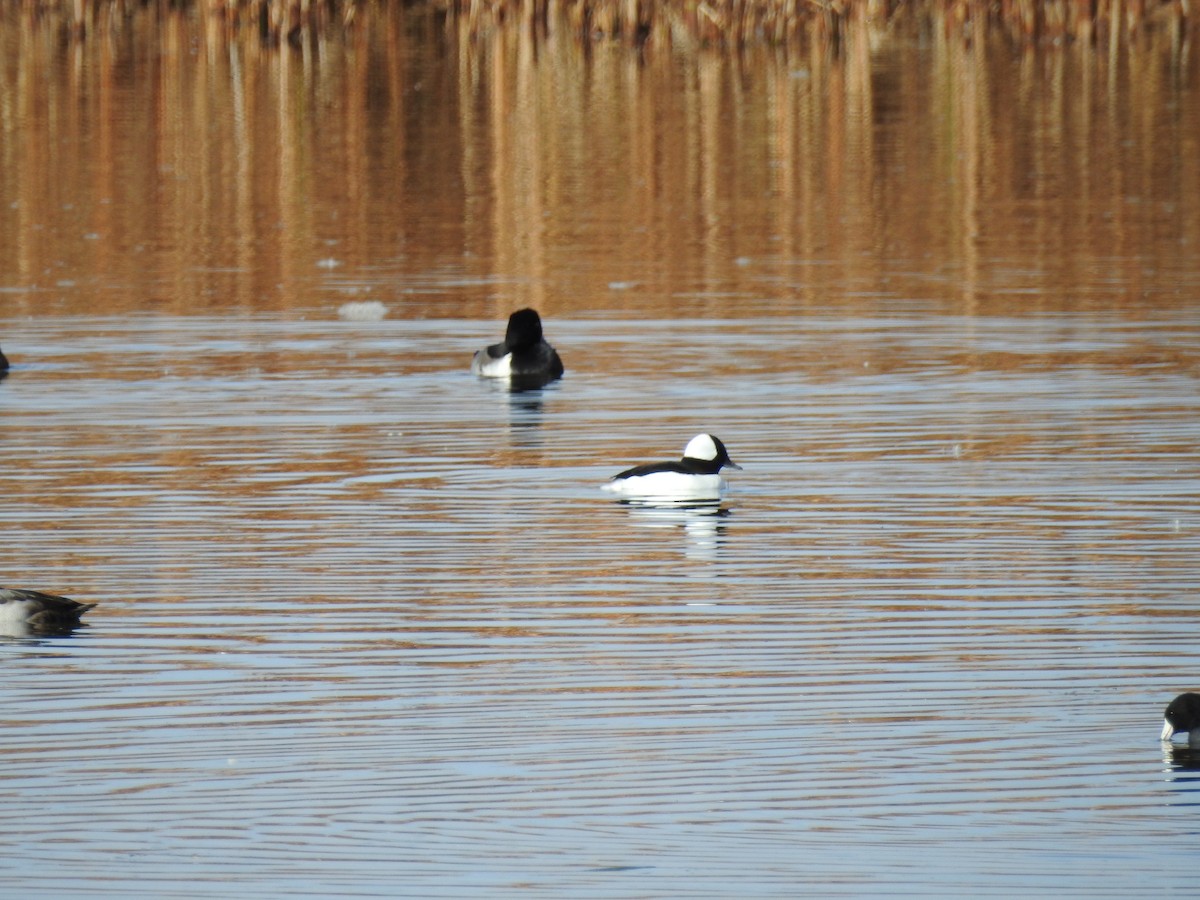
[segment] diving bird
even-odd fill
[[[0,588],[0,635],[14,637],[66,635],[81,625],[81,615],[96,605],[33,590]]]
[[[1165,709],[1161,740],[1169,742],[1176,733],[1188,733],[1189,737],[1188,744],[1189,748],[1200,748],[1200,693],[1182,693],[1171,701]]]

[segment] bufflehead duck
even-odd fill
[[[563,376],[564,368],[562,362],[554,348],[544,340],[542,325],[539,315],[535,310],[527,308],[512,313],[509,319],[504,340],[475,353],[471,365],[472,372],[479,376],[537,381],[544,384]]]
[[[723,443],[712,434],[699,434],[688,443],[680,460],[640,465],[621,472],[604,485],[605,489],[626,497],[647,500],[669,500],[678,501],[719,499],[724,483],[719,473],[723,467],[741,470],[740,466],[731,460]]]
[[[1200,693],[1183,693],[1178,696],[1166,707],[1161,735],[1161,740],[1169,742],[1175,733],[1189,733],[1188,747],[1200,749]]]
[[[0,588],[0,635],[19,637],[34,635],[66,635],[81,624],[81,614],[97,605],[93,603],[83,603],[67,598],[48,594],[33,590]]]
[[[9,370],[9,362],[1,350],[0,351],[0,378]]]

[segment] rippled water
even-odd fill
[[[1193,888],[1199,781],[1186,750],[1165,757],[1157,738],[1163,705],[1200,672],[1196,609],[1200,320],[1186,310],[1125,318],[1093,312],[987,317],[897,307],[903,312],[677,320],[576,315],[547,322],[569,373],[547,390],[511,395],[466,373],[471,350],[493,340],[503,323],[470,319],[339,320],[334,309],[309,315],[53,317],[9,321],[3,339],[15,370],[0,385],[0,530],[5,582],[101,603],[73,638],[5,642],[0,891],[16,895],[677,896],[1049,892],[1114,895]],[[740,465],[719,513],[625,507],[598,489],[606,477],[638,461],[675,456],[697,430],[719,433]]]

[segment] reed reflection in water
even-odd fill
[[[261,47],[250,33],[232,39],[208,19],[147,11],[119,20],[119,32],[64,49],[55,32],[18,20],[0,20],[3,165],[0,169],[0,276],[13,314],[122,308],[176,311],[308,309],[355,298],[402,304],[410,315],[497,317],[530,305],[550,316],[610,309],[675,316],[820,308],[835,297],[871,309],[880,298],[934,298],[955,309],[1122,307],[1186,303],[1197,284],[1200,104],[1195,102],[1200,58],[1163,31],[1109,51],[1080,43],[1015,56],[1002,40],[951,40],[940,29],[880,31],[861,23],[836,57],[817,43],[803,53],[687,54],[530,36],[519,28],[474,42],[431,18],[379,11],[375,26],[309,53]]]

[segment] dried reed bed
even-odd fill
[[[50,22],[81,38],[101,25],[148,9],[160,12],[192,10],[225,24],[230,30],[254,29],[266,45],[323,38],[357,27],[369,27],[372,10],[391,5],[436,12],[477,38],[506,27],[528,27],[535,33],[567,33],[584,40],[611,39],[630,43],[735,48],[751,44],[788,45],[818,41],[837,49],[854,23],[885,27],[900,19],[920,19],[970,40],[996,28],[1020,44],[1073,41],[1093,42],[1132,39],[1147,29],[1167,28],[1182,39],[1194,28],[1198,17],[1188,0],[20,0],[0,8],[0,15],[20,14]]]
[[[1167,27],[1182,36],[1196,23],[1187,0],[915,0],[654,0],[437,0],[453,16],[466,19],[476,33],[516,21],[544,31],[564,27],[583,38],[610,37],[636,43],[648,41],[733,48],[754,43],[785,45],[816,40],[839,47],[854,23],[883,27],[903,18],[933,22],[968,39],[994,27],[1021,44],[1134,37],[1143,29]]]
[[[228,27],[229,31],[257,30],[264,44],[277,44],[285,40],[295,44],[307,37],[324,38],[354,25],[362,6],[381,4],[385,0],[376,0],[373,4],[361,3],[357,0],[17,0],[6,6],[0,2],[0,19],[15,13],[29,20],[59,28],[76,38],[83,38],[100,30],[119,29],[121,22],[133,16],[148,12],[162,16],[183,11],[194,11]]]

